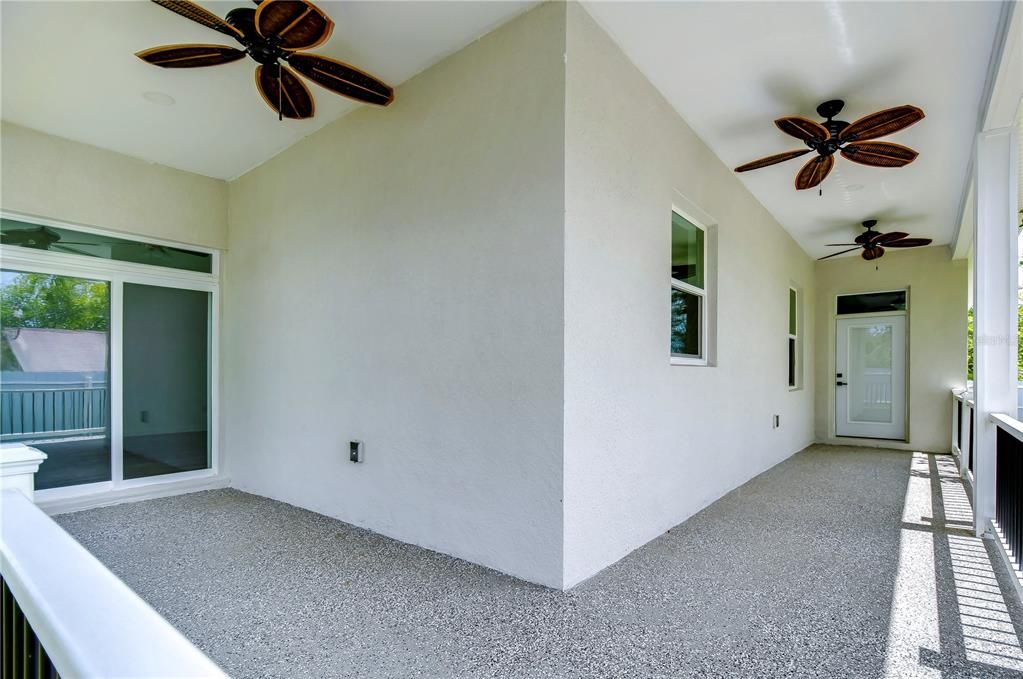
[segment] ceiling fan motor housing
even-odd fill
[[[260,35],[256,29],[255,22],[255,9],[241,7],[231,10],[226,17],[226,22],[243,32],[244,38],[237,39],[246,47],[246,53],[259,63],[266,65],[275,64],[287,53],[277,45],[273,37],[267,39]]]

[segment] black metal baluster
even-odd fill
[[[4,581],[2,587],[2,620],[2,631],[0,631],[0,655],[2,655],[0,669],[3,679],[7,679],[13,675],[11,665],[12,661],[11,646],[12,640],[9,633],[11,628],[12,606],[11,595]]]
[[[957,447],[961,456],[963,448],[963,443],[962,439],[963,435],[962,430],[963,418],[962,414],[963,408],[963,404],[961,400],[957,400]]]
[[[974,441],[975,435],[974,408],[970,408],[969,422],[970,428],[970,437],[968,445],[968,468],[970,472],[973,472]]]

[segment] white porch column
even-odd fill
[[[19,490],[34,502],[34,476],[40,465],[47,457],[45,453],[20,443],[13,443],[0,445],[0,491],[10,489]]]
[[[974,240],[975,342],[975,417],[974,502],[976,535],[981,535],[995,514],[995,462],[996,428],[988,416],[992,413],[1004,413],[1016,417],[1017,355],[1018,217],[1017,147],[1016,131],[1011,127],[981,132],[978,137],[976,155],[976,214]]]

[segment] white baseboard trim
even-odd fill
[[[1000,532],[997,529],[993,521],[990,521],[988,526],[991,539],[995,544],[996,550],[999,553],[1012,581],[1017,599],[1023,604],[1023,575],[1016,569],[1015,565],[1010,558],[1008,546]]]
[[[230,477],[221,475],[192,479],[176,480],[123,489],[93,493],[37,501],[37,505],[49,516],[120,504],[215,489],[230,487]]]

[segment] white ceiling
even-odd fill
[[[999,9],[996,2],[587,2],[585,6],[717,155],[729,166],[801,146],[773,127],[774,118],[795,114],[816,119],[816,104],[839,97],[847,101],[842,117],[848,121],[880,109],[906,103],[923,107],[927,118],[890,138],[919,150],[919,159],[903,169],[869,168],[839,158],[819,197],[816,190],[796,192],[792,180],[806,157],[738,176],[813,257],[835,252],[823,244],[848,241],[858,233],[857,223],[872,216],[881,219],[880,230],[905,230],[946,245],[953,236]],[[232,43],[230,39],[146,1],[48,2],[1,1],[3,118],[38,130],[213,177],[234,178],[351,110],[356,104],[311,85],[317,108],[313,120],[279,122],[254,88],[251,59],[204,69],[164,70],[141,62],[132,53],[156,45],[193,42]],[[318,2],[337,23],[332,38],[315,52],[347,61],[397,85],[531,6],[533,1],[334,2]],[[222,16],[247,0],[204,1],[200,3]],[[144,99],[145,92],[166,93],[177,101],[169,107]]]
[[[784,115],[801,115],[818,121],[815,106],[828,99],[844,99],[847,105],[839,119],[849,120],[895,105],[912,104],[923,108],[927,118],[890,138],[921,153],[915,162],[899,170],[865,167],[836,156],[836,167],[822,185],[823,197],[815,189],[797,192],[793,184],[796,173],[809,156],[737,176],[812,256],[819,257],[841,249],[824,247],[827,242],[848,242],[863,229],[854,225],[873,216],[881,219],[879,231],[902,230],[946,244],[953,238],[1000,8],[996,2],[587,2],[586,7],[711,149],[731,168],[769,154],[802,148],[802,143],[778,131],[771,121]]]
[[[172,70],[150,66],[132,55],[143,48],[175,43],[237,44],[230,38],[146,1],[80,1],[64,2],[3,0],[0,4],[3,49],[2,70],[2,118],[21,125],[165,165],[223,179],[235,178],[359,105],[310,84],[317,110],[312,120],[279,122],[254,87],[255,62],[249,59],[209,68]],[[312,51],[351,63],[396,86],[530,7],[534,2],[388,2],[333,2],[316,2],[336,23],[331,39]],[[223,17],[234,7],[253,6],[248,0],[202,1],[198,3]],[[177,102],[170,106],[153,104],[142,97],[145,92],[165,93]]]

